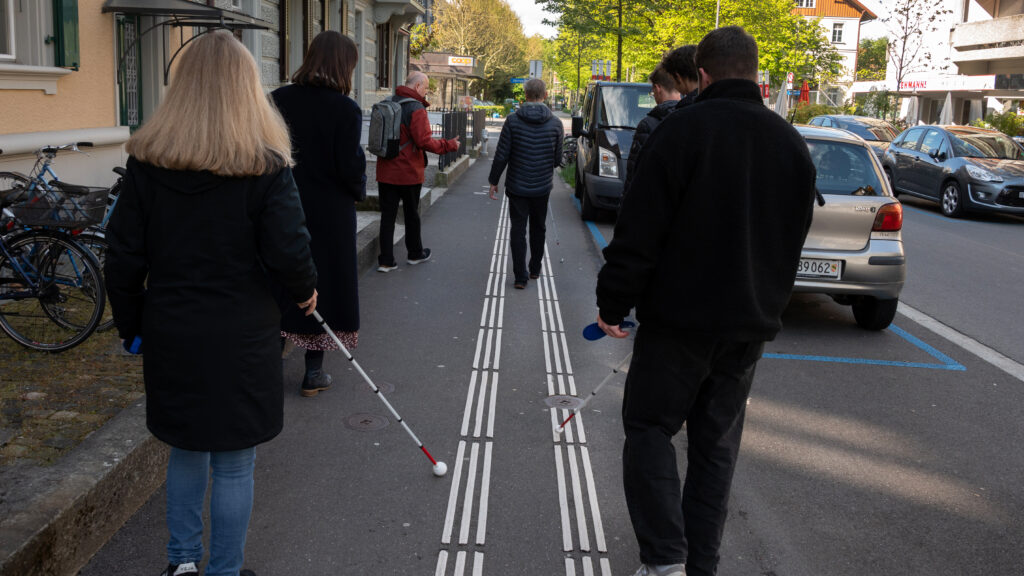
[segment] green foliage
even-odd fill
[[[899,95],[890,92],[886,90],[880,90],[858,95],[856,101],[858,109],[858,113],[886,120],[892,121],[899,112]]]
[[[490,118],[495,112],[501,115],[506,115],[505,107],[501,105],[492,105],[488,106],[474,106],[473,110],[484,110]]]
[[[991,112],[985,117],[985,122],[975,121],[974,125],[989,128],[993,128],[1009,136],[1024,136],[1024,116],[1019,115],[1014,108],[1010,108],[1001,113]]]
[[[576,166],[575,162],[571,162],[562,167],[559,172],[563,180],[571,187],[575,187],[575,181],[576,173],[575,166]]]
[[[858,48],[858,66],[856,77],[858,81],[885,81],[888,43],[888,38],[882,37],[875,39],[862,39]]]
[[[806,104],[800,103],[790,113],[790,118],[794,124],[805,124],[812,118],[820,115],[841,114],[845,114],[846,110],[842,107],[837,107],[818,104]]]
[[[525,58],[526,40],[520,20],[505,0],[438,0],[435,4],[436,19],[433,25],[433,37],[431,45],[434,49],[476,57],[483,72],[485,95],[493,98],[505,90],[510,78],[524,74],[529,68]]]
[[[413,26],[410,30],[410,43],[409,48],[411,57],[418,58],[424,52],[430,51],[434,50],[434,36],[425,23],[421,23]]]

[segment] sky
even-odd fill
[[[507,0],[511,7],[518,14],[523,26],[524,32],[528,37],[537,34],[549,38],[554,37],[557,32],[555,28],[543,24],[542,20],[546,17],[554,16],[543,11],[541,7],[532,0]],[[874,38],[886,35],[884,24],[877,20],[863,25],[861,32],[861,38]],[[859,0],[880,18],[884,17],[887,13],[883,5],[885,0]]]

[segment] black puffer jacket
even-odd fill
[[[505,185],[506,191],[517,196],[539,197],[550,193],[552,186],[552,170],[561,164],[562,144],[564,130],[562,124],[543,103],[527,102],[506,119],[500,135],[488,180],[490,184],[496,185],[507,164],[508,168]]]
[[[628,191],[640,151],[647,139],[654,130],[675,108],[679,100],[666,100],[656,106],[638,123],[630,149],[627,161],[627,167],[624,191]]]

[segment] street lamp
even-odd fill
[[[716,5],[716,20],[715,28],[716,30],[719,26],[719,22],[720,4],[721,0],[717,0]]]

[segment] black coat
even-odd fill
[[[142,336],[148,429],[159,439],[178,448],[197,451],[242,450],[277,436],[283,425],[283,390],[279,338],[280,313],[270,288],[271,276],[288,290],[294,303],[311,298],[316,280],[304,218],[290,168],[258,177],[234,178],[216,176],[210,173],[165,170],[129,158],[119,201],[107,227],[106,285],[120,337]]]
[[[564,130],[562,124],[543,103],[526,103],[507,118],[501,131],[489,175],[489,183],[496,185],[507,164],[508,170],[505,182],[506,192],[519,196],[538,197],[550,194],[552,187],[552,170],[561,164],[562,144]]]
[[[357,331],[359,327],[357,236],[355,201],[365,190],[365,158],[360,142],[362,123],[361,111],[354,101],[338,91],[326,88],[292,84],[273,91],[271,96],[289,126],[295,163],[294,174],[312,239],[311,246],[318,273],[318,310],[332,329],[339,331]],[[282,330],[297,334],[319,334],[323,332],[319,325],[300,310],[283,299]]]
[[[674,110],[678,102],[677,100],[666,100],[651,109],[637,125],[627,160],[626,179],[624,185],[624,193],[628,190],[642,147],[656,127]]]
[[[736,341],[770,341],[781,327],[780,318],[791,294],[801,250],[810,223],[815,193],[815,170],[801,135],[782,118],[763,105],[758,86],[749,80],[720,80],[703,91],[694,104],[669,115],[646,142],[629,194],[624,199],[611,243],[603,250],[606,262],[598,276],[597,301],[602,320],[615,325],[636,306],[637,318],[645,329],[680,334],[702,335]]]

